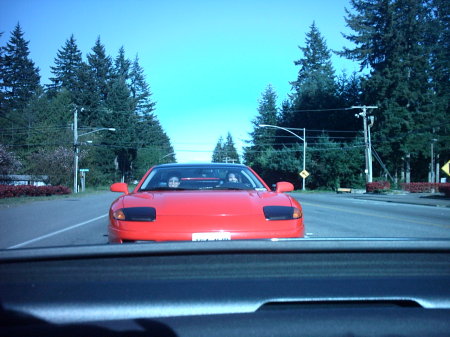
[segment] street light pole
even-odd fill
[[[436,179],[435,171],[435,167],[434,148],[434,143],[438,140],[434,138],[431,141],[431,158],[430,169],[431,167],[430,174],[430,182],[433,183],[438,182]],[[439,171],[437,170],[436,170],[437,172]]]
[[[101,128],[81,134],[78,134],[78,125],[77,121],[78,115],[78,108],[74,108],[74,121],[73,125],[74,137],[74,186],[73,193],[78,193],[78,167],[79,155],[79,151],[78,146],[79,148],[78,139],[79,137],[92,133],[104,130],[112,131],[116,131],[116,129],[114,128]],[[83,111],[83,108],[81,108],[81,111]]]
[[[306,131],[304,127],[303,129],[303,138],[298,135],[290,130],[288,129],[291,129],[273,125],[261,124],[260,123],[259,127],[270,127],[283,130],[293,135],[303,141],[303,171],[307,170],[306,169]],[[305,179],[306,178],[302,177],[303,180],[302,189],[304,191],[306,190],[305,185]]]
[[[303,128],[303,171],[307,170],[306,169],[306,130],[307,129]],[[302,186],[302,190],[305,191],[305,177],[302,177],[303,181]]]
[[[74,136],[74,186],[73,191],[74,193],[78,193],[78,176],[77,171],[78,173],[78,137],[77,122],[78,110],[76,107],[74,110],[74,122],[73,126]]]

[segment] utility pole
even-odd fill
[[[100,131],[106,130],[111,131],[116,131],[116,129],[114,128],[103,128],[95,129],[95,130],[80,134],[79,136],[78,131],[78,125],[77,121],[78,115],[78,109],[76,106],[74,109],[74,121],[73,125],[74,137],[74,186],[73,193],[78,193],[78,169],[79,153],[79,149],[78,138],[82,136]],[[84,111],[84,108],[81,108],[81,111]]]
[[[306,169],[306,130],[307,129],[303,128],[303,171],[307,170]],[[305,191],[305,179],[306,178],[302,177],[302,182],[303,182],[302,186],[302,190]]]
[[[354,116],[358,118],[361,117],[363,118],[364,135],[365,145],[365,164],[366,182],[371,183],[373,179],[372,168],[372,161],[371,142],[370,129],[373,125],[374,117],[372,116],[367,116],[367,109],[377,109],[377,106],[367,106],[352,106],[351,109],[362,109],[362,111]],[[369,117],[371,123],[369,126],[367,123],[367,118]]]
[[[430,182],[433,183],[438,182],[436,178],[435,172],[435,168],[434,143],[438,140],[434,138],[432,139],[431,140],[431,151],[430,170]],[[436,170],[437,172],[439,171],[437,170]]]
[[[74,184],[73,193],[78,193],[78,138],[77,121],[78,109],[79,108],[75,107],[74,112],[74,122],[73,126],[74,136]]]

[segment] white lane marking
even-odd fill
[[[100,216],[72,226],[53,232],[36,238],[16,245],[6,248],[8,249],[12,249],[22,247],[28,244],[47,238],[73,229],[87,224],[100,219],[108,216],[108,214],[106,214]]]

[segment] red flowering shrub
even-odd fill
[[[366,192],[370,192],[370,193],[383,191],[385,190],[389,190],[390,188],[391,187],[389,182],[387,181],[376,181],[378,182],[367,183],[366,186]]]
[[[418,182],[414,182],[412,183],[402,183],[401,185],[402,189],[411,193],[431,193],[433,188],[436,192],[438,190],[440,185],[446,185],[444,184],[438,183]]]
[[[0,185],[0,198],[7,198],[25,196],[46,196],[55,195],[70,194],[71,190],[64,186],[44,186],[22,185],[17,186],[9,185]]]

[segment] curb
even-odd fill
[[[359,195],[361,196],[352,196],[352,198],[356,199],[360,199],[377,201],[394,203],[403,204],[417,205],[422,206],[441,207],[446,208],[450,208],[450,201],[441,203],[437,203],[430,201],[429,203],[427,202],[423,202],[411,200],[397,200],[389,198],[382,198],[374,196],[375,197]]]

